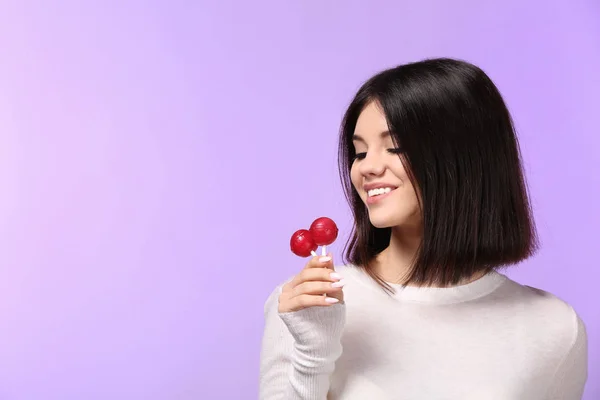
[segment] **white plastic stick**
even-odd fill
[[[326,246],[322,246],[322,256],[326,256],[327,255],[326,250]],[[327,293],[323,293],[323,296],[326,297],[327,297]]]
[[[311,252],[311,255],[315,256],[314,257],[318,256],[318,255],[313,249]]]

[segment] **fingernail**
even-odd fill
[[[336,298],[330,297],[326,297],[325,300],[328,303],[337,303],[339,300]]]
[[[340,288],[344,286],[346,283],[345,281],[341,280],[342,281],[334,282],[330,285],[335,288],[341,287]]]
[[[334,280],[341,280],[342,278],[342,276],[338,273],[334,272],[330,274],[330,278]]]
[[[320,257],[319,260],[321,263],[325,263],[331,261],[331,257],[327,256],[323,256],[325,257]]]

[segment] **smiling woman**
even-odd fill
[[[266,322],[261,359],[261,399],[441,399],[580,400],[587,377],[587,334],[582,320],[570,305],[546,291],[521,285],[497,270],[529,258],[537,249],[537,238],[517,140],[510,115],[496,86],[480,68],[461,60],[433,59],[404,65],[378,73],[362,86],[348,108],[341,126],[339,152],[341,180],[354,216],[354,227],[345,251],[346,264],[334,268],[331,257],[313,258],[297,276],[277,287],[265,304]]]
[[[350,106],[343,121],[340,142],[340,172],[356,221],[356,229],[346,255],[351,263],[361,266],[386,289],[385,279],[406,284],[447,286],[470,280],[493,268],[517,263],[530,257],[537,249],[537,239],[517,141],[510,114],[497,88],[485,73],[474,65],[456,60],[438,59],[406,65],[382,72],[365,83]],[[388,247],[391,235],[394,241],[409,237],[418,238],[419,248],[405,253],[400,270],[394,269],[395,276],[388,276],[374,262],[375,256]],[[391,183],[400,187],[380,202],[374,202],[366,191],[369,185]]]

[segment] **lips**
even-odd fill
[[[393,190],[397,188],[397,186],[395,185],[390,184],[381,182],[377,183],[373,183],[365,184],[363,187],[364,190],[368,192],[369,191],[375,189],[387,188],[391,188]]]
[[[368,197],[372,197],[377,196],[384,195],[391,192],[393,189],[390,187],[384,187],[386,188],[382,188],[372,189],[367,192]]]
[[[368,191],[372,189],[379,189],[388,187],[394,189],[398,188],[399,187],[390,183],[382,182],[372,182],[370,183],[365,183],[362,188],[366,191]]]
[[[367,194],[367,205],[375,204],[383,200],[389,196],[393,191],[397,189],[397,186],[388,184],[380,183],[375,184],[364,185],[364,187]]]

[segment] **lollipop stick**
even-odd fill
[[[315,257],[319,255],[313,250],[311,250],[311,255],[312,255]]]
[[[322,247],[322,253],[321,251],[322,256],[326,256],[327,255],[326,250],[326,245]],[[325,293],[322,294],[324,295],[322,296],[327,297],[327,294]]]

